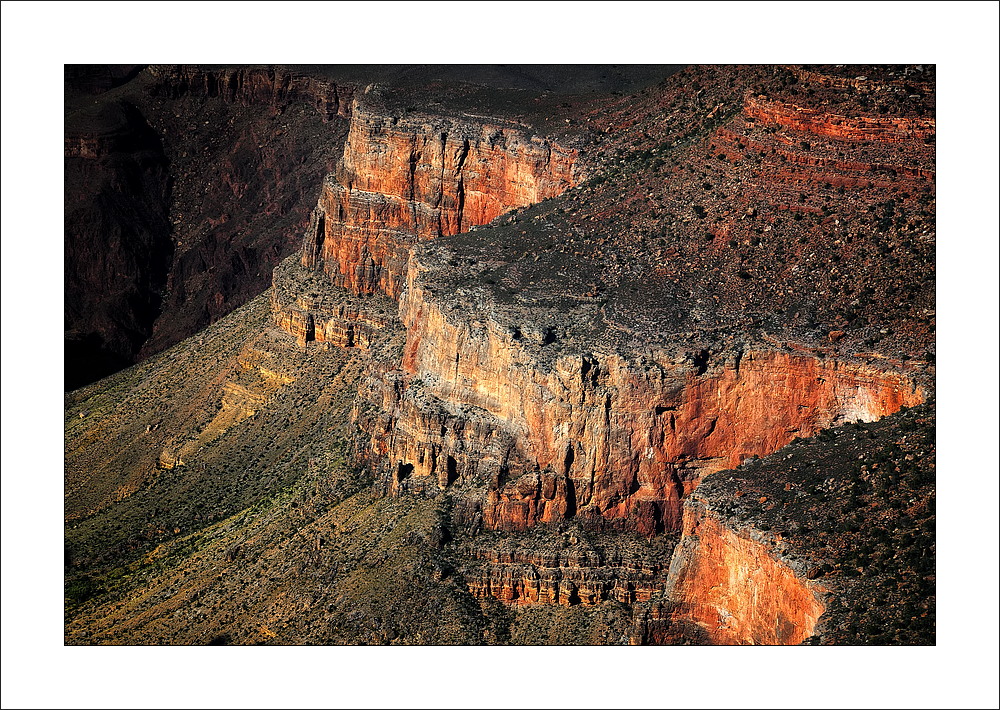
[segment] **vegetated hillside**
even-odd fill
[[[453,104],[429,98],[437,87],[376,87],[355,99],[365,119],[352,124],[341,165],[316,194],[301,253],[275,269],[270,315],[260,298],[159,357],[67,396],[67,639],[70,643],[933,643],[934,67],[691,67],[621,99],[560,100],[561,122],[519,120],[508,103],[499,119],[470,114],[490,108],[480,88],[453,85],[440,90]],[[549,178],[557,161],[523,160],[543,146],[574,152],[572,174],[587,177],[540,203],[517,209],[525,185]],[[482,184],[514,211],[454,235],[448,216],[470,214],[467,185]],[[514,168],[487,179],[466,157],[487,154]],[[543,110],[549,97],[521,108],[522,116]],[[749,508],[742,490],[761,490]]]
[[[196,336],[142,363],[67,396],[67,457],[66,604],[68,643],[206,644],[373,643],[605,643],[630,639],[632,607],[616,600],[581,608],[565,599],[560,610],[511,609],[488,596],[474,594],[475,581],[536,575],[531,559],[513,565],[485,560],[473,551],[480,530],[456,523],[451,496],[388,498],[349,453],[349,409],[368,350],[299,346],[291,336],[267,325],[267,302],[260,296]],[[669,549],[670,539],[650,541],[635,537],[595,540],[572,528],[536,534],[531,542],[551,548],[550,563],[534,560],[558,591],[560,579],[593,578],[598,586],[613,576],[606,567],[631,567],[636,576]],[[399,345],[391,329],[377,345],[390,352]],[[559,563],[559,554],[577,561],[572,570]]]
[[[296,480],[314,442],[343,437],[359,365],[352,351],[303,352],[290,337],[267,328],[269,313],[267,298],[261,295],[238,312],[166,352],[93,385],[66,395],[66,473],[67,563],[83,567],[120,560],[165,540],[227,517]]]
[[[491,298],[516,304],[561,295],[578,301],[590,296],[601,301],[603,318],[620,332],[636,332],[646,339],[701,338],[720,341],[739,333],[820,344],[831,353],[857,354],[873,351],[896,358],[923,359],[934,353],[934,67],[812,67],[689,67],[657,85],[583,117],[590,131],[607,132],[586,155],[593,179],[557,200],[529,207],[474,233],[434,245],[453,250],[458,267],[450,271],[451,282],[491,286]]]

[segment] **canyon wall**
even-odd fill
[[[487,292],[468,300],[441,276],[451,268],[448,249],[421,248],[420,242],[467,231],[509,210],[557,195],[580,180],[576,154],[513,127],[388,112],[374,99],[356,101],[343,161],[325,181],[306,236],[300,263],[276,270],[273,309],[276,323],[300,341],[363,346],[389,318],[367,318],[363,298],[383,294],[397,301],[406,341],[401,352],[376,356],[354,408],[360,454],[376,472],[387,495],[453,489],[457,523],[508,533],[575,520],[588,530],[630,532],[646,536],[684,532],[668,576],[658,566],[640,569],[586,553],[482,547],[471,550],[466,578],[472,595],[512,604],[596,605],[606,600],[648,604],[636,641],[667,642],[687,627],[700,642],[728,644],[798,644],[811,636],[824,607],[806,581],[749,533],[731,528],[695,503],[684,505],[706,475],[776,451],[793,441],[848,422],[870,422],[925,401],[925,390],[904,372],[852,359],[828,359],[806,348],[774,347],[753,339],[716,350],[678,348],[666,338],[637,347],[599,347],[559,341],[551,309],[508,308]],[[826,190],[838,186],[888,187],[899,179],[921,183],[935,178],[930,168],[886,161],[886,146],[872,154],[828,146],[823,141],[890,143],[909,160],[934,137],[934,119],[852,117],[751,97],[744,104],[745,127],[755,138],[722,127],[712,134],[710,151],[738,161],[750,150],[799,167],[765,173],[776,203],[784,203],[785,184],[822,181]],[[280,275],[295,272],[308,289],[279,288]],[[762,127],[780,127],[812,135],[774,135],[755,137]],[[329,290],[329,284],[363,300],[354,302]]]
[[[95,67],[68,65],[66,72],[65,162],[66,310],[64,328],[67,353],[66,387],[74,389],[163,350],[218,319],[267,288],[274,265],[301,246],[301,235],[315,204],[316,187],[342,154],[353,88],[281,68]]]
[[[153,66],[149,67],[149,72],[156,80],[153,90],[154,94],[174,98],[187,95],[221,98],[228,102],[246,105],[266,105],[275,110],[289,102],[305,102],[313,105],[326,121],[336,116],[348,117],[354,90],[352,86],[275,67],[210,69],[194,66]]]
[[[471,594],[479,599],[491,597],[512,605],[548,604],[593,606],[609,599],[626,604],[647,601],[664,590],[663,578],[666,563],[650,563],[619,556],[606,559],[594,550],[509,550],[488,546],[478,546],[467,552],[475,567],[464,574]]]
[[[488,488],[481,503],[484,526],[499,530],[519,530],[576,516],[599,526],[650,534],[681,528],[681,501],[705,474],[738,465],[747,458],[773,453],[796,437],[807,437],[836,424],[858,420],[871,421],[924,400],[923,391],[902,375],[867,366],[777,351],[678,354],[651,348],[644,355],[564,350],[524,327],[524,332],[486,317],[451,312],[423,286],[419,257],[414,257],[399,308],[407,333],[401,368],[374,376],[363,389],[357,412],[371,460],[380,467],[392,492],[432,485],[444,487],[456,482]]]
[[[671,562],[667,585],[667,595],[671,601],[667,623],[694,624],[703,631],[702,640],[712,645],[796,645],[810,637],[825,609],[819,597],[820,589],[775,556],[766,542],[755,540],[751,531],[735,530],[717,517],[694,495],[684,505],[683,535]]]
[[[170,236],[169,208],[172,189],[168,161],[159,137],[134,104],[116,100],[83,111],[64,133],[64,264],[64,338],[66,350],[65,380],[70,390],[129,365],[150,334],[161,309],[161,293],[166,284],[174,248]]]
[[[468,231],[473,226],[485,224],[512,208],[525,206],[559,194],[579,180],[576,152],[532,135],[518,124],[486,123],[452,118],[411,115],[398,116],[359,100],[354,103],[349,134],[338,173],[327,177],[303,247],[303,266],[324,270],[336,284],[357,293],[383,293],[398,299],[404,280],[409,247],[417,241]]]

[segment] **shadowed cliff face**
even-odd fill
[[[338,116],[349,117],[350,100],[354,91],[353,87],[279,68],[262,68],[208,69],[192,66],[153,66],[151,71],[158,80],[152,94],[176,99],[188,95],[221,98],[228,103],[238,103],[248,106],[266,106],[278,112],[291,103],[312,104],[325,121]]]
[[[169,163],[160,140],[134,105],[124,102],[113,102],[87,111],[65,135],[64,322],[66,345],[66,388],[73,389],[129,364],[150,334],[161,307],[160,303],[173,251],[168,215],[171,192]]]
[[[347,130],[341,114],[349,108],[350,90],[338,84],[273,69],[206,70],[182,67],[116,68],[77,67],[67,71],[66,160],[66,296],[67,388],[73,389],[158,352],[208,325],[268,287],[273,266],[299,246],[320,179],[332,168]]]

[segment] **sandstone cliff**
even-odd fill
[[[774,559],[768,541],[754,540],[756,531],[736,530],[707,511],[695,495],[685,506],[683,537],[671,563],[668,593],[674,605],[670,617],[672,621],[691,623],[704,630],[706,642],[712,645],[780,645],[799,644],[813,635],[817,622],[825,608],[814,589],[817,585],[805,579],[805,569],[798,574],[784,562]]]
[[[514,328],[509,321],[485,315],[473,321],[446,309],[423,284],[429,267],[415,257],[399,311],[408,334],[400,369],[371,380],[362,390],[358,413],[365,435],[365,450],[386,477],[391,492],[456,483],[489,489],[481,505],[484,524],[491,529],[517,530],[574,517],[648,534],[681,528],[681,501],[707,473],[737,465],[748,458],[770,454],[797,437],[806,437],[845,421],[871,421],[922,401],[925,393],[908,376],[857,363],[832,361],[786,352],[748,350],[717,354],[649,350],[643,355],[577,349],[546,341],[546,333]]]
[[[762,97],[749,97],[744,106],[744,114],[751,120],[774,124],[811,134],[847,141],[874,141],[886,143],[896,143],[906,141],[922,141],[935,135],[935,120],[891,117],[851,117],[828,113],[791,103],[767,100]]]
[[[349,135],[337,173],[326,179],[303,246],[303,266],[322,269],[337,285],[358,293],[383,293],[398,299],[404,280],[409,247],[418,241],[459,233],[489,222],[511,208],[528,205],[559,194],[579,180],[576,152],[535,136],[514,124],[415,114],[401,116],[386,114],[374,97],[363,96],[354,101]]]

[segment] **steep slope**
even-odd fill
[[[671,565],[667,594],[670,623],[662,624],[676,634],[681,626],[690,636],[710,643],[745,644],[810,642],[824,644],[922,644],[933,638],[935,619],[935,448],[932,406],[923,405],[878,422],[825,431],[817,440],[800,442],[752,465],[711,477],[685,503],[685,533]]]
[[[144,344],[160,311],[161,295],[166,283],[174,246],[170,238],[169,208],[171,196],[169,162],[159,138],[134,105],[123,101],[108,101],[77,114],[72,128],[65,135],[64,324],[66,347],[66,387],[72,389],[123,367]]]
[[[335,84],[272,69],[204,70],[152,66],[114,81],[98,82],[95,91],[112,84],[96,96],[68,94],[66,120],[66,286],[67,389],[74,389],[184,339],[267,288],[273,267],[297,246],[321,177],[331,170],[346,133],[346,123],[336,110],[346,91]],[[67,86],[90,87],[104,75],[79,67],[67,73]]]

